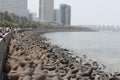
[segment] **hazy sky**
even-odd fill
[[[59,4],[61,3],[65,3],[71,5],[72,10],[71,17],[72,17],[71,20],[72,24],[75,25],[120,25],[120,0],[54,0],[54,5],[55,3],[54,7],[58,9],[59,8]],[[29,8],[31,12],[36,12],[38,15],[38,9],[39,5],[38,1],[40,0],[28,0],[28,4],[29,4],[28,8]]]

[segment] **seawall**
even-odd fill
[[[26,31],[22,33],[18,33],[17,38],[16,36],[15,41],[13,41],[14,44],[9,47],[13,47],[14,46],[12,54],[9,57],[11,58],[7,60],[8,64],[11,68],[8,72],[7,75],[8,80],[47,80],[97,80],[101,79],[106,80],[120,80],[119,77],[119,73],[111,75],[113,74],[110,73],[105,73],[104,70],[102,70],[104,66],[100,66],[96,61],[88,60],[87,59],[86,55],[85,55],[82,57],[76,56],[72,56],[73,53],[70,53],[69,50],[62,48],[61,48],[56,45],[51,45],[51,44],[46,42],[46,38],[41,37],[40,34],[47,32],[51,32],[49,31],[39,30],[41,31]],[[6,78],[5,80],[7,80]]]
[[[1,37],[0,40],[0,80],[3,80],[4,76],[4,66],[6,58],[6,55],[8,51],[8,48],[10,40],[12,37],[12,33],[6,33],[4,37],[5,37],[6,41],[4,41]]]

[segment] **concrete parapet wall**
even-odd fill
[[[8,47],[10,40],[12,37],[12,33],[6,33],[5,36],[4,36],[6,41],[4,41],[1,37],[0,40],[0,80],[3,80],[4,76],[3,74],[4,68],[3,68],[5,63],[6,57],[8,51]]]

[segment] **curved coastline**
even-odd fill
[[[120,72],[120,63],[119,58],[120,60],[120,53],[119,55],[120,51],[119,49],[120,43],[119,44],[120,37],[119,39],[120,35],[119,34],[120,32],[110,31],[106,31],[102,32],[59,32],[47,33],[42,36],[48,38],[48,42],[51,42],[52,45],[57,45],[63,48],[66,48],[70,50],[74,51],[75,55],[80,56],[85,54],[86,55],[91,59],[98,62],[99,64],[100,65],[105,64],[107,68],[104,70],[107,72],[112,72],[112,73],[116,72]]]
[[[101,68],[106,66],[99,66],[99,64],[98,63],[91,60],[88,61],[85,55],[81,57],[77,56],[73,56],[73,55],[69,50],[62,48],[59,47],[55,45],[51,45],[50,43],[46,42],[47,39],[40,36],[42,34],[48,32],[52,32],[54,31],[39,30],[37,31],[27,31],[20,33],[18,33],[16,38],[11,40],[11,44],[9,47],[9,52],[5,70],[7,74],[6,73],[6,78],[9,80],[13,80],[11,79],[18,80],[81,80],[79,79],[86,80],[97,80],[101,79],[108,80],[114,80],[119,79],[120,74],[118,73],[113,74],[104,72],[105,71]]]

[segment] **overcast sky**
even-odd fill
[[[54,0],[54,5],[55,3],[54,7],[58,9],[60,4],[63,3],[71,5],[72,10],[71,17],[72,17],[71,19],[72,25],[120,25],[120,0]],[[28,0],[28,6],[29,4],[28,8],[29,8],[31,12],[36,12],[38,15],[38,9],[39,5],[38,1],[40,0]]]

